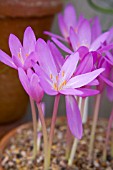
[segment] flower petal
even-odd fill
[[[64,21],[66,24],[68,31],[70,30],[70,26],[71,27],[75,28],[76,26],[76,15],[74,6],[70,3],[66,5],[68,6],[65,7],[64,14]]]
[[[64,21],[64,19],[61,13],[58,15],[58,22],[60,30],[65,39],[67,39],[69,35],[68,32],[66,25]]]
[[[83,97],[93,96],[99,94],[101,92],[98,90],[86,88],[80,88],[79,90],[84,93],[80,96]]]
[[[36,38],[34,33],[31,27],[27,27],[24,33],[23,42],[23,46],[25,50],[25,53],[28,55],[35,50]]]
[[[19,58],[18,57],[13,55],[12,58],[12,59],[14,63],[17,67],[23,67],[23,65]]]
[[[50,95],[57,95],[58,93],[55,89],[54,91],[53,84],[53,83],[51,79],[50,80],[50,76],[49,78],[48,75],[42,70],[38,64],[35,64],[33,67],[35,71],[39,77],[41,86],[45,92],[46,93]]]
[[[55,44],[49,41],[48,40],[48,44],[51,50],[52,55],[54,58],[55,63],[57,68],[58,73],[59,72],[61,68],[64,63],[65,60],[64,59],[62,55],[55,45]]]
[[[44,95],[44,91],[43,90],[39,84],[39,80],[38,76],[34,73],[31,78],[30,81],[30,93],[32,97],[37,103],[41,102],[42,99]]]
[[[86,56],[84,56],[86,57],[82,60],[77,68],[76,73],[75,71],[75,75],[83,74],[89,72],[93,69],[93,57],[91,53],[90,53]]]
[[[47,36],[53,37],[62,41],[67,42],[65,41],[67,40],[62,37],[56,34],[46,31],[44,31],[44,34],[49,35]]]
[[[106,33],[101,34],[92,44],[90,47],[90,51],[95,51],[100,47],[102,43],[104,43],[107,38],[109,34],[109,32],[104,32]]]
[[[79,42],[78,37],[73,28],[71,26],[70,30],[69,39],[70,37],[70,42],[74,51],[75,51],[79,48],[78,47]]]
[[[9,39],[9,47],[13,57],[13,55],[17,57],[18,57],[19,54],[21,49],[22,49],[22,46],[20,41],[14,34],[10,34]]]
[[[31,53],[26,59],[24,63],[24,67],[27,71],[27,69],[32,67],[33,65],[33,61],[36,63],[38,60],[38,56],[36,52],[31,52]]]
[[[58,92],[65,95],[69,95],[82,96],[83,94],[83,92],[82,91],[78,89],[74,89],[70,88],[71,89],[67,88],[69,89],[64,88]]]
[[[59,75],[59,85],[65,81],[67,82],[73,74],[74,73],[79,60],[79,53],[77,52],[75,53],[70,55],[67,59],[62,67],[60,72]]]
[[[58,73],[57,74],[57,69],[52,55],[48,45],[46,43],[43,39],[39,38],[36,44],[36,49],[38,57],[38,61],[40,66],[46,73],[47,74],[49,75],[47,76],[53,75],[53,77],[56,77]]]
[[[30,90],[29,81],[27,76],[25,72],[22,68],[18,68],[18,72],[20,81],[23,87],[29,96],[30,96]]]
[[[72,54],[73,52],[67,47],[62,43],[55,38],[52,38],[53,42],[60,48],[64,51],[68,53],[68,54]]]
[[[82,46],[89,47],[91,42],[91,30],[89,22],[90,21],[84,20],[81,24],[78,31],[78,34],[80,46]]]
[[[78,88],[84,86],[88,84],[92,81],[106,69],[102,68],[99,68],[101,69],[98,69],[94,71],[87,73],[76,76],[70,79],[66,85],[66,87],[73,88]]]
[[[0,51],[0,61],[5,64],[15,69],[17,69],[17,67],[14,63],[11,57],[1,50]]]
[[[92,42],[101,34],[102,30],[101,31],[101,26],[100,22],[99,17],[96,16],[93,20],[92,29]]]
[[[82,121],[80,113],[78,106],[78,105],[74,96],[67,96],[65,97],[66,103],[66,109],[68,124],[72,134],[76,137],[76,138],[81,139],[83,131],[82,126]]]

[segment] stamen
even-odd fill
[[[62,77],[64,77],[65,73],[65,71],[62,72]]]
[[[58,88],[57,83],[54,83],[53,88],[58,91]]]
[[[58,74],[56,77],[56,81],[58,81]]]
[[[18,56],[20,59],[21,57],[21,55],[19,51]]]
[[[30,54],[26,54],[26,57],[30,56],[28,55]]]
[[[52,73],[51,75],[50,73],[50,79],[54,78],[53,77]]]

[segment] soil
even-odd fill
[[[83,137],[79,142],[74,162],[72,167],[68,167],[66,157],[65,159],[66,141],[66,126],[64,125],[62,126],[56,125],[54,140],[52,148],[52,158],[51,163],[50,170],[113,170],[113,159],[110,154],[110,145],[109,145],[107,153],[107,158],[106,162],[102,160],[103,150],[105,146],[105,133],[107,125],[107,122],[100,120],[98,124],[97,130],[96,132],[94,149],[92,162],[91,160],[89,163],[88,156],[88,149],[90,134],[91,126],[92,122],[90,121],[86,124],[84,126],[84,135]],[[34,162],[33,160],[29,158],[32,156],[33,150],[33,128],[23,129],[22,131],[18,129],[17,133],[10,140],[9,144],[2,154],[2,159],[1,164],[3,168],[3,170],[44,170],[43,167],[44,158],[43,153],[43,138],[42,138],[40,151],[35,160]],[[48,133],[50,129],[48,127]]]

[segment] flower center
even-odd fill
[[[67,81],[65,79],[59,84],[58,80],[59,82],[59,78],[58,74],[55,78],[55,82],[53,79],[53,75],[51,73],[50,75],[50,79],[53,80],[53,89],[57,91],[62,90],[62,89],[67,83]],[[62,75],[63,78],[65,74],[65,71],[62,71],[61,75]]]

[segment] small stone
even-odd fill
[[[94,166],[97,167],[101,166],[100,165],[98,161],[96,159],[94,162]]]
[[[111,167],[107,167],[106,170],[112,170],[112,168]]]
[[[26,157],[26,152],[25,151],[21,151],[21,155],[24,157]]]
[[[9,159],[9,157],[7,156],[3,159],[2,164],[3,167]]]

